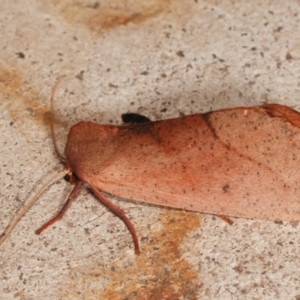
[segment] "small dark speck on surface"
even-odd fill
[[[291,54],[288,52],[286,55],[286,60],[291,60],[293,58]]]
[[[94,4],[90,6],[92,9],[96,9],[100,6],[99,2],[95,2]]]
[[[119,88],[117,87],[119,86],[114,84],[110,83],[107,85],[111,88]]]
[[[26,109],[30,114],[31,116],[34,112],[33,108],[29,107],[26,108]]]
[[[180,50],[176,52],[176,55],[180,57],[184,57],[184,52],[181,50]]]
[[[25,59],[25,54],[22,52],[17,52],[16,54],[19,58],[24,59]]]
[[[140,73],[140,75],[144,75],[145,76],[149,74],[149,72],[148,71],[144,71]]]
[[[84,78],[83,79],[84,71],[83,69],[82,71],[78,72],[80,73],[76,75],[75,78],[76,78],[82,81]]]

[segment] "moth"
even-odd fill
[[[119,126],[98,124],[91,122],[81,121],[70,128],[63,156],[58,150],[54,135],[53,122],[51,122],[51,130],[56,151],[65,168],[62,172],[51,177],[28,203],[20,211],[0,239],[1,244],[47,185],[67,174],[70,181],[74,186],[64,206],[56,216],[35,232],[39,233],[61,218],[83,186],[87,186],[99,201],[107,207],[123,221],[131,234],[136,254],[141,253],[135,228],[123,210],[103,195],[103,191],[118,196],[148,203],[221,216],[269,220],[296,221],[300,220],[300,173],[298,169],[300,162],[300,113],[286,106],[277,104],[266,104],[260,106],[231,108],[166,120],[151,122],[146,118],[140,120],[136,123]],[[52,109],[56,89],[56,85],[52,94]]]

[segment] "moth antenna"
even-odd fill
[[[56,153],[61,162],[64,163],[66,162],[66,158],[63,155],[59,150],[57,145],[56,140],[54,128],[54,100],[56,97],[57,90],[62,81],[65,77],[66,76],[63,76],[59,78],[54,87],[52,91],[51,100],[51,115],[50,120],[51,130],[51,134],[55,150]]]
[[[0,237],[0,245],[3,243],[12,231],[22,217],[29,209],[41,194],[45,189],[45,188],[53,182],[56,181],[64,176],[71,171],[69,169],[65,169],[65,170],[57,174],[52,175],[41,187],[35,194],[19,211],[12,222],[10,224],[6,230],[4,231]]]

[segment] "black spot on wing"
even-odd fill
[[[124,113],[126,114],[122,114],[122,121],[126,124],[136,124],[150,122],[152,121],[147,117],[139,114],[133,113]]]

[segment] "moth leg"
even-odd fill
[[[231,219],[224,215],[215,215],[218,217],[229,224],[230,225],[231,225],[235,222],[231,220]]]
[[[136,254],[140,254],[140,251],[139,244],[135,229],[133,225],[130,220],[129,220],[125,214],[124,210],[114,204],[101,194],[96,187],[90,186],[91,189],[98,200],[108,208],[122,220],[131,234],[133,240],[135,252]]]
[[[37,230],[34,232],[37,234],[39,234],[51,225],[62,218],[65,213],[70,206],[71,203],[78,194],[83,184],[83,182],[81,181],[77,181],[74,188],[73,189],[68,197],[66,202],[62,208],[56,216],[50,220]]]

